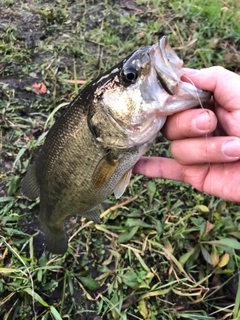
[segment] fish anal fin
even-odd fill
[[[101,159],[96,168],[93,174],[92,178],[92,182],[93,188],[100,188],[107,184],[115,170],[116,170],[119,164],[119,162],[117,158],[110,152],[106,156]]]
[[[97,224],[101,224],[100,215],[100,211],[98,207],[97,206],[95,207],[94,208],[90,210],[80,214],[83,217],[87,218],[87,219],[92,221],[96,223]]]
[[[131,168],[130,170],[125,173],[121,178],[117,184],[114,189],[115,198],[117,199],[121,197],[129,183],[131,178],[132,170]]]
[[[31,200],[35,200],[40,194],[40,190],[39,185],[37,181],[36,172],[35,163],[32,165],[31,165],[26,174],[22,182],[22,188],[21,186],[22,194],[25,196],[29,199]]]

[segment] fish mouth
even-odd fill
[[[196,87],[192,84],[181,80],[181,77],[185,72],[183,68],[183,62],[177,55],[174,51],[169,44],[166,36],[164,36],[154,45],[153,45],[149,53],[150,59],[152,63],[157,74],[157,78],[162,88],[170,95],[176,95],[180,93],[181,97],[182,95],[181,91],[185,93],[185,99],[187,94],[189,97],[200,100],[199,99],[203,102],[207,101],[211,98],[211,93],[200,89]]]

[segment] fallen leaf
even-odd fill
[[[220,9],[223,11],[229,11],[229,8],[226,6],[224,6]]]
[[[215,225],[211,223],[208,221],[207,221],[204,234],[203,235],[204,238],[207,234],[208,235],[209,232],[213,229],[214,229]]]
[[[212,246],[211,259],[211,263],[213,266],[214,267],[218,265],[219,261],[219,255],[217,251],[215,246]]]
[[[226,253],[222,255],[219,262],[218,261],[218,265],[220,268],[226,266],[228,263],[230,259],[230,258],[229,254]]]
[[[63,81],[71,84],[76,84],[74,83],[80,84],[84,84],[88,81],[84,80],[71,80],[63,79]]]
[[[43,83],[35,83],[32,85],[32,89],[38,94],[45,94],[47,91],[46,85]]]

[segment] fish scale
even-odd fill
[[[191,85],[181,81],[183,63],[167,43],[167,38],[163,37],[154,45],[137,50],[118,64],[83,88],[50,130],[42,147],[33,164],[29,169],[22,183],[22,189],[23,195],[32,200],[40,196],[40,221],[45,237],[47,249],[54,253],[63,254],[67,249],[67,236],[64,229],[64,222],[67,217],[78,214],[97,223],[101,223],[98,204],[105,200],[113,191],[117,199],[122,195],[130,180],[132,168],[149,147],[166,121],[167,115],[196,106],[202,101],[210,100],[211,94],[200,90]]]

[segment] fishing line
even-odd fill
[[[189,80],[189,81],[193,86],[195,90],[196,96],[197,100],[198,99],[199,104],[203,110],[204,108],[198,93],[197,90],[196,86],[195,85],[191,79],[189,77],[185,76],[184,76],[185,78]],[[205,139],[207,142],[208,135],[209,134],[205,133]],[[208,166],[210,170],[210,161],[208,161]],[[206,132],[207,130],[207,124],[206,126]],[[206,148],[207,150],[207,147]]]
[[[197,89],[195,85],[191,79],[184,75],[185,78],[189,80],[189,81],[193,86],[195,90],[196,95],[196,99],[197,98],[202,109],[204,109],[204,108],[198,94]]]

